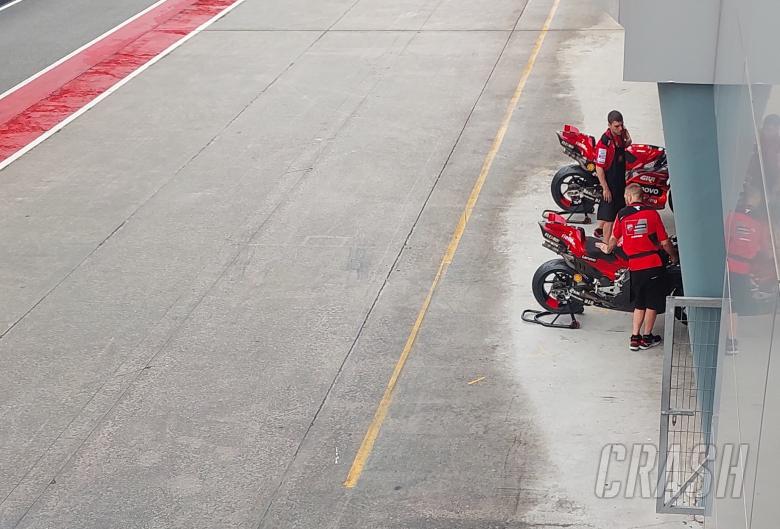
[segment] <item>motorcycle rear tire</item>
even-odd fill
[[[574,180],[584,187],[589,187],[598,183],[596,177],[587,172],[578,165],[571,165],[560,168],[551,181],[551,191],[552,197],[558,207],[563,211],[569,213],[593,213],[596,204],[591,200],[583,199],[578,204],[574,204],[564,193],[564,188],[569,186],[571,181]]]
[[[549,276],[558,276],[559,279],[567,278],[570,284],[573,280],[574,271],[569,267],[563,259],[555,259],[542,264],[535,273],[532,280],[532,291],[537,302],[546,310],[552,313],[561,314],[567,314],[569,313],[580,314],[584,313],[584,306],[576,301],[562,302],[554,298],[545,290],[545,286],[549,280]]]

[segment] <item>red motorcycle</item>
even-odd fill
[[[596,167],[595,162],[597,156],[596,139],[581,132],[573,125],[565,125],[562,131],[556,132],[564,152],[578,163],[563,167],[555,175],[551,183],[551,191],[554,201],[562,211],[569,213],[591,213],[603,197],[602,189],[595,172]],[[637,183],[642,187],[645,193],[644,203],[656,209],[663,209],[668,201],[670,207],[673,211],[666,154],[664,148],[645,144],[632,144],[626,150],[626,184]]]
[[[543,246],[561,256],[541,265],[533,275],[532,288],[535,299],[547,311],[558,314],[581,314],[587,305],[622,311],[631,311],[630,292],[630,276],[627,257],[619,247],[611,254],[604,254],[596,245],[600,239],[586,236],[585,231],[568,223],[565,218],[555,212],[545,212],[545,219],[539,223],[544,239]],[[682,279],[679,265],[671,265],[667,257],[668,289],[667,295],[682,295]]]

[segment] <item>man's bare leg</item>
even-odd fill
[[[603,242],[608,244],[612,233],[613,223],[611,222],[604,222],[603,227]]]
[[[657,316],[657,311],[652,309],[646,309],[644,317],[644,330],[643,334],[648,335],[652,334],[653,329]]]
[[[737,354],[737,333],[738,315],[733,309],[729,311],[729,319],[730,321],[728,337],[727,336],[726,352],[730,354]]]
[[[646,309],[635,309],[633,315],[632,336],[640,335],[641,328],[645,317]]]

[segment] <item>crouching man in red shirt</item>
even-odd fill
[[[605,244],[601,244],[601,249],[606,253],[611,253],[622,237],[622,247],[629,259],[629,268],[631,272],[631,299],[634,306],[632,334],[630,340],[630,349],[634,351],[653,347],[661,343],[662,338],[652,333],[657,314],[664,311],[667,291],[664,263],[660,253],[663,248],[675,263],[678,255],[668,236],[660,216],[657,211],[642,204],[643,189],[637,184],[631,184],[625,188],[625,198],[627,206],[618,212],[610,240]]]

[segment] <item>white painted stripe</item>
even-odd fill
[[[3,6],[0,6],[0,11],[2,11],[11,7],[21,2],[23,0],[15,0]]]
[[[53,63],[47,67],[33,75],[11,88],[0,94],[0,101],[8,95],[24,86],[88,48],[142,16],[159,6],[170,0],[158,0],[157,2],[94,39]],[[16,0],[0,9],[2,10],[23,0]]]
[[[0,163],[0,171],[43,142],[123,86],[128,82],[154,64],[209,26],[214,22],[225,15],[246,0],[236,0],[236,2],[229,6],[184,37],[170,46],[159,54],[111,87],[64,120],[56,125],[29,144],[18,151],[11,156]]]

